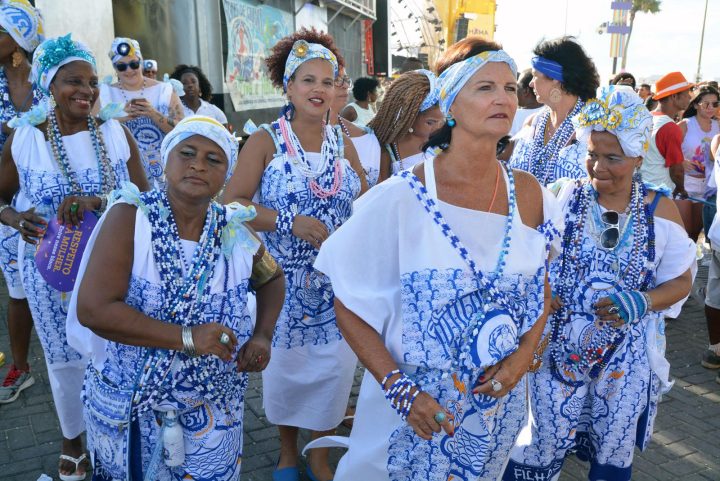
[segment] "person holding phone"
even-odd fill
[[[162,187],[164,182],[160,156],[160,146],[163,139],[184,116],[182,104],[170,83],[160,82],[143,76],[143,59],[139,43],[132,38],[118,37],[114,41],[108,54],[117,73],[118,81],[110,85],[100,84],[99,105],[95,106],[97,110],[112,102],[124,103],[127,116],[119,119],[129,128],[139,147],[146,175],[152,187]]]

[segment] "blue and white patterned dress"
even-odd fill
[[[147,117],[132,118],[122,122],[127,126],[137,143],[146,175],[151,187],[162,187],[164,183],[164,176],[160,153],[160,147],[165,134],[156,123]],[[104,84],[100,84],[100,104],[102,108],[111,102],[124,103],[136,98],[145,98],[162,116],[167,116],[170,111],[170,104],[173,92],[173,86],[169,83],[160,82],[150,87],[135,91],[127,91],[118,87]]]
[[[73,294],[68,316],[68,334],[73,345],[79,346],[92,359],[87,371],[83,397],[87,427],[88,449],[93,456],[95,473],[103,480],[152,479],[159,481],[201,480],[236,481],[240,476],[243,447],[244,394],[247,384],[247,373],[236,372],[236,361],[225,362],[214,356],[195,358],[199,365],[209,368],[211,382],[217,383],[204,393],[191,379],[192,369],[183,365],[189,358],[180,352],[157,350],[127,345],[102,339],[80,325],[77,316],[77,293]],[[252,336],[254,325],[247,307],[248,285],[257,243],[249,248],[247,243],[237,242],[227,249],[228,255],[221,253],[208,282],[209,296],[207,302],[199,300],[194,312],[202,313],[201,318],[189,325],[217,322],[231,328],[238,339],[237,351]],[[158,209],[157,204],[149,202],[150,196],[159,196],[158,192],[129,195],[124,191],[119,202],[140,205],[135,216],[133,262],[125,303],[146,315],[158,319],[165,319],[164,303],[168,294],[164,287],[152,246],[153,226],[143,209]],[[137,387],[139,375],[143,370],[147,356],[159,351],[174,356],[170,373],[157,384],[152,383],[150,390],[160,393],[160,400],[152,402],[151,408],[137,415],[137,405],[133,402],[131,422],[107,423],[120,413],[105,399],[115,399],[118,407],[134,393],[146,391]],[[180,467],[170,468],[161,460],[155,467],[155,475],[146,479],[156,447],[162,448],[162,433],[156,418],[171,410],[178,412],[184,438],[185,461]],[[90,240],[79,270],[77,283],[81,282],[97,236],[104,221],[103,215]],[[198,242],[181,240],[184,272],[190,264]],[[244,225],[231,224],[227,228],[235,229],[237,240],[252,236]],[[236,208],[228,206],[223,208],[227,219],[232,219]]]
[[[35,247],[20,239],[18,250],[21,260],[21,276],[37,333],[43,348],[55,405],[64,437],[72,439],[78,436],[84,429],[80,396],[86,360],[67,343],[65,325],[70,293],[62,293],[49,286],[40,274],[35,261]],[[16,130],[12,146],[12,154],[19,175],[20,189],[35,207],[49,202],[54,216],[65,197],[71,194],[71,185],[61,170],[43,133],[35,127],[23,126]],[[95,152],[89,131],[82,131],[62,138],[69,158],[69,164],[76,174],[85,195],[100,195],[102,189]],[[130,180],[126,164],[130,156],[130,150],[122,125],[111,119],[100,126],[117,184]]]
[[[515,138],[515,146],[508,164],[513,168],[533,173],[542,185],[548,185],[562,178],[580,179],[587,176],[585,161],[587,153],[587,144],[574,139],[571,121],[572,116],[578,113],[584,102],[579,101],[548,142],[544,144],[544,129],[537,128],[544,126],[548,121],[550,114],[549,108],[542,109],[534,118],[531,125],[522,129]]]
[[[669,364],[665,358],[665,312],[652,311],[639,321],[626,328],[625,338],[598,377],[593,380],[576,379],[580,385],[569,385],[559,381],[551,370],[552,341],[543,354],[543,361],[539,371],[529,374],[529,389],[533,419],[531,425],[531,443],[513,449],[503,480],[558,479],[566,455],[575,451],[580,459],[590,461],[590,480],[630,480],[634,447],[644,449],[650,438],[660,394],[670,389]],[[627,228],[618,247],[612,250],[599,247],[593,233],[592,222],[585,223],[585,233],[578,265],[577,286],[572,299],[562,299],[569,307],[572,317],[564,332],[577,352],[584,352],[597,333],[593,304],[600,299],[626,288],[625,281],[627,268],[632,251],[633,235]],[[650,288],[677,277],[690,268],[695,258],[695,246],[679,224],[654,216],[656,258],[653,265],[654,281]],[[558,199],[566,212],[575,192],[575,182],[567,182],[560,189]],[[551,284],[555,284],[561,261],[560,257],[551,263]],[[544,335],[548,337],[552,326],[549,319]]]
[[[262,236],[268,250],[283,268],[286,276],[286,289],[285,302],[276,327],[271,360],[263,375],[263,402],[268,420],[274,424],[294,426],[321,431],[332,429],[340,423],[345,413],[357,359],[339,332],[333,306],[334,298],[329,279],[313,269],[317,249],[308,250],[306,241],[294,236],[285,236],[275,232],[263,232]],[[351,216],[353,202],[360,192],[360,179],[340,151],[338,160],[342,169],[342,183],[338,193],[326,200],[319,199],[311,192],[309,180],[301,174],[296,165],[278,153],[266,168],[254,201],[269,208],[280,211],[290,209],[288,193],[292,188],[298,199],[298,214],[313,217],[322,221],[331,234]],[[305,153],[310,163],[320,163],[320,153]],[[278,142],[283,138],[273,132],[277,152],[281,152]],[[342,139],[339,127],[334,132]]]
[[[422,385],[424,390],[456,417],[454,438],[441,433],[426,442],[392,409],[376,379],[366,371],[361,387],[347,454],[341,459],[334,480],[341,481],[357,480],[358,473],[372,481],[454,480],[494,480],[499,476],[512,446],[526,418],[526,384],[524,379],[503,399],[471,394],[480,372],[516,351],[520,337],[531,328],[543,312],[545,266],[547,241],[544,234],[523,224],[518,215],[513,218],[505,270],[497,282],[505,300],[502,306],[493,302],[477,336],[464,340],[464,334],[486,302],[486,290],[478,288],[475,276],[413,191],[420,181],[407,171],[378,185],[359,200],[355,215],[324,244],[315,265],[331,279],[337,298],[381,335],[388,350],[403,371]],[[425,160],[426,193],[422,200],[434,199],[444,222],[452,228],[485,276],[495,269],[508,217],[466,209],[437,200],[431,156]],[[474,368],[452,369],[452,363],[461,346],[470,342]],[[543,191],[545,218],[551,219],[555,210],[555,198]],[[446,379],[434,381],[445,371]]]
[[[20,236],[19,232],[10,226],[0,225],[0,268],[4,276],[10,297],[16,299],[25,299],[25,295],[19,273],[17,249]],[[10,94],[4,68],[0,68],[0,122],[5,124],[20,114],[16,109],[10,98]],[[29,203],[22,193],[18,192],[11,203],[12,207],[19,211],[23,211],[30,207]],[[41,90],[33,87],[31,104],[27,105],[28,109],[40,103],[44,98]],[[8,136],[0,131],[0,152],[4,146]]]

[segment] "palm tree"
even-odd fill
[[[632,8],[630,12],[630,25],[629,23],[630,30],[627,36],[622,56],[622,60],[621,69],[624,70],[626,66],[628,47],[632,33],[635,17],[638,12],[643,13],[649,13],[654,14],[660,11],[661,0],[632,0]]]

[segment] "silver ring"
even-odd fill
[[[25,228],[25,220],[23,219],[24,220],[20,220],[19,225],[20,228],[23,229]]]
[[[494,392],[498,392],[502,390],[504,388],[503,387],[502,383],[493,378],[491,378],[490,381],[492,388]]]
[[[613,306],[609,308],[608,311],[609,314],[618,314],[619,312],[619,307],[615,306]]]
[[[446,419],[446,414],[442,411],[438,411],[434,416],[434,420],[439,424],[441,424],[445,422],[447,418]]]
[[[228,345],[230,342],[230,337],[227,333],[223,332],[220,337],[219,342],[224,345]]]

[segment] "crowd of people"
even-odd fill
[[[179,64],[166,81],[157,81],[158,62],[144,58],[138,41],[118,36],[108,50],[118,80],[108,83],[98,80],[95,53],[70,35],[44,39],[41,17],[26,0],[0,2],[0,143],[0,262],[10,298],[7,314],[13,362],[0,390],[0,403],[12,403],[34,380],[27,358],[32,326],[40,338],[63,440],[58,468],[63,481],[96,480],[238,480],[242,471],[244,398],[250,372],[261,372],[266,418],[277,427],[281,446],[273,481],[299,481],[299,430],[309,430],[313,440],[332,435],[351,409],[348,404],[358,361],[365,368],[346,452],[334,471],[326,447],[309,450],[306,475],[312,480],[505,480],[556,479],[570,453],[589,461],[589,480],[631,480],[634,449],[647,447],[661,396],[673,386],[665,349],[665,318],[676,318],[693,285],[698,238],[720,245],[715,208],[720,95],[715,85],[692,85],[678,71],[666,74],[652,88],[624,72],[602,88],[593,60],[573,37],[544,40],[533,49],[532,68],[521,72],[500,44],[474,35],[451,45],[431,70],[415,65],[384,88],[373,78],[350,79],[342,53],[329,34],[304,28],[278,41],[265,61],[270,80],[287,98],[278,119],[255,130],[240,148],[223,111],[211,103],[212,85],[199,67]],[[709,343],[702,365],[720,369],[720,254],[713,250],[706,296]],[[20,25],[11,9],[22,9],[33,23]]]

